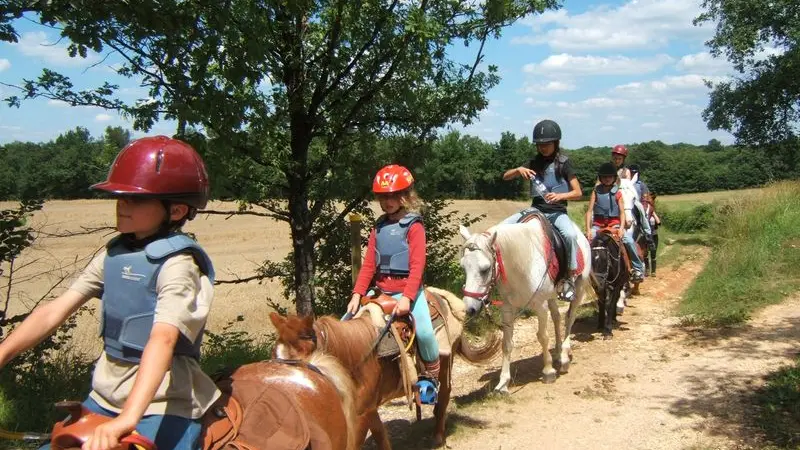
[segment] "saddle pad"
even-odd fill
[[[302,409],[290,394],[276,385],[266,385],[257,378],[251,379],[236,379],[219,382],[220,389],[231,394],[241,405],[243,412],[241,428],[235,440],[228,443],[222,448],[248,448],[262,450],[273,449],[302,450],[307,448],[311,439],[309,425]]]
[[[548,256],[549,263],[548,272],[551,281],[556,281],[559,271],[559,262],[552,244],[550,240],[546,238],[545,243],[545,252]],[[578,246],[577,251],[578,268],[577,269],[579,273],[583,272],[585,265],[582,248]]]
[[[377,347],[377,355],[381,358],[391,358],[396,356],[401,352],[395,338],[389,333],[388,333],[382,337]],[[444,322],[443,317],[439,316],[432,321],[434,330],[437,331],[444,326]],[[411,352],[413,352],[416,347],[412,347]]]

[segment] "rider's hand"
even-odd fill
[[[625,233],[625,229],[624,229],[621,227],[620,227],[616,229],[618,237],[621,239],[624,237]]]
[[[347,312],[351,314],[356,314],[359,308],[360,303],[361,295],[356,293],[353,293],[353,294],[350,301],[347,306]]]
[[[398,300],[392,314],[399,316],[404,316],[410,313],[410,301],[406,296],[401,296]]]
[[[82,450],[109,450],[119,445],[119,441],[122,437],[127,435],[134,431],[137,421],[128,420],[123,414],[109,421],[96,427],[92,435],[82,447]]]
[[[585,234],[587,240],[591,242],[592,238],[591,237],[591,230],[587,230]]]
[[[553,202],[557,202],[561,200],[561,195],[563,194],[559,194],[550,192],[544,195],[544,197],[546,201],[553,203]]]
[[[531,179],[536,175],[535,171],[531,170],[531,169],[521,166],[517,168],[517,170],[518,174],[523,178],[527,179]]]

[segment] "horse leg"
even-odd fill
[[[600,332],[603,330],[605,322],[606,310],[606,303],[610,300],[606,298],[606,290],[604,286],[598,293],[598,297],[597,301],[598,305],[598,321],[597,328]]]
[[[571,342],[572,328],[577,317],[577,313],[578,309],[582,304],[585,299],[587,288],[589,285],[589,274],[577,277],[575,284],[575,300],[571,303],[567,313],[564,337],[560,359],[560,369],[561,373],[567,373],[570,365],[572,354]]]
[[[624,289],[620,289],[619,295],[616,296],[617,299],[616,304],[615,314],[623,315],[624,309],[627,305],[627,297],[625,293]],[[612,299],[608,299],[612,304],[614,303]]]
[[[503,342],[502,346],[503,356],[500,378],[495,390],[504,393],[508,393],[508,384],[510,381],[510,361],[513,348],[513,329],[515,314],[516,312],[513,307],[507,306],[504,304],[501,310],[502,318],[502,324]]]
[[[439,378],[440,384],[438,400],[434,408],[435,426],[434,441],[433,443],[435,448],[444,447],[446,442],[445,430],[447,413],[447,409],[450,399],[452,383],[451,377],[453,372],[451,372],[453,359],[451,355],[441,355],[441,369]]]
[[[543,373],[542,377],[543,383],[549,384],[555,382],[557,374],[555,370],[552,366],[552,357],[549,350],[549,339],[547,327],[548,323],[548,315],[544,303],[535,301],[534,309],[538,319],[537,337],[542,348],[543,368]]]
[[[372,436],[378,449],[383,450],[391,450],[391,444],[388,438],[388,434],[384,425],[380,418],[378,411],[376,409],[366,412],[360,419],[361,424],[366,426],[359,426],[359,432],[357,435],[357,442],[363,443],[365,441],[367,428],[371,431]]]
[[[613,324],[616,317],[616,303],[615,301],[618,297],[619,289],[614,287],[606,286],[604,290],[604,297],[606,297],[605,310],[605,319],[603,329],[603,333],[604,339],[609,339],[612,335]]]
[[[551,318],[554,324],[555,334],[555,352],[559,368],[561,367],[563,357],[562,353],[563,347],[563,333],[561,327],[562,318],[558,306],[556,298],[552,298],[548,300],[548,305]],[[572,305],[578,301],[575,299],[569,304],[572,309]]]

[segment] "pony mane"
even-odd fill
[[[317,350],[310,355],[307,362],[318,368],[334,385],[342,400],[342,405],[346,420],[347,426],[347,449],[351,450],[358,449],[356,440],[354,423],[357,418],[355,403],[355,398],[356,386],[347,369],[334,356],[326,354],[322,350]]]
[[[333,316],[326,316],[318,319],[315,323],[318,330],[318,334],[321,338],[318,345],[320,350],[338,359],[351,373],[354,379],[359,379],[364,360],[370,351],[377,337],[377,332],[370,318],[364,316],[345,321],[341,321]]]

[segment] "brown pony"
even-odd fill
[[[396,360],[378,357],[372,348],[378,336],[377,322],[372,318],[381,313],[374,313],[368,308],[363,308],[355,318],[344,322],[332,316],[318,318],[291,316],[284,317],[272,312],[270,317],[279,334],[273,353],[278,357],[290,359],[303,359],[317,348],[336,357],[348,368],[358,387],[356,399],[356,409],[358,416],[356,439],[359,444],[363,443],[369,429],[380,450],[392,449],[387,433],[378,413],[378,407],[392,399],[404,396],[401,368]],[[474,347],[462,334],[465,313],[463,301],[448,291],[427,287],[427,293],[442,296],[446,307],[442,312],[448,324],[436,331],[440,351],[441,371],[439,376],[440,384],[438,401],[434,408],[435,424],[434,445],[438,447],[445,444],[445,427],[447,407],[450,401],[453,355],[457,354],[474,363],[486,362],[495,357],[501,347],[498,333],[492,333],[484,345]]]
[[[252,450],[267,450],[271,448],[304,448],[314,450],[354,450],[360,447],[360,442],[355,439],[354,383],[349,373],[335,357],[314,351],[305,362],[291,361],[265,361],[243,365],[217,383],[225,395],[204,417],[203,450],[247,449]],[[78,450],[92,434],[95,427],[112,419],[89,411],[76,402],[67,402],[64,406],[71,415],[54,427],[50,443],[54,450]],[[143,450],[156,449],[153,443],[138,435],[130,435],[123,438],[116,450],[138,449]]]

